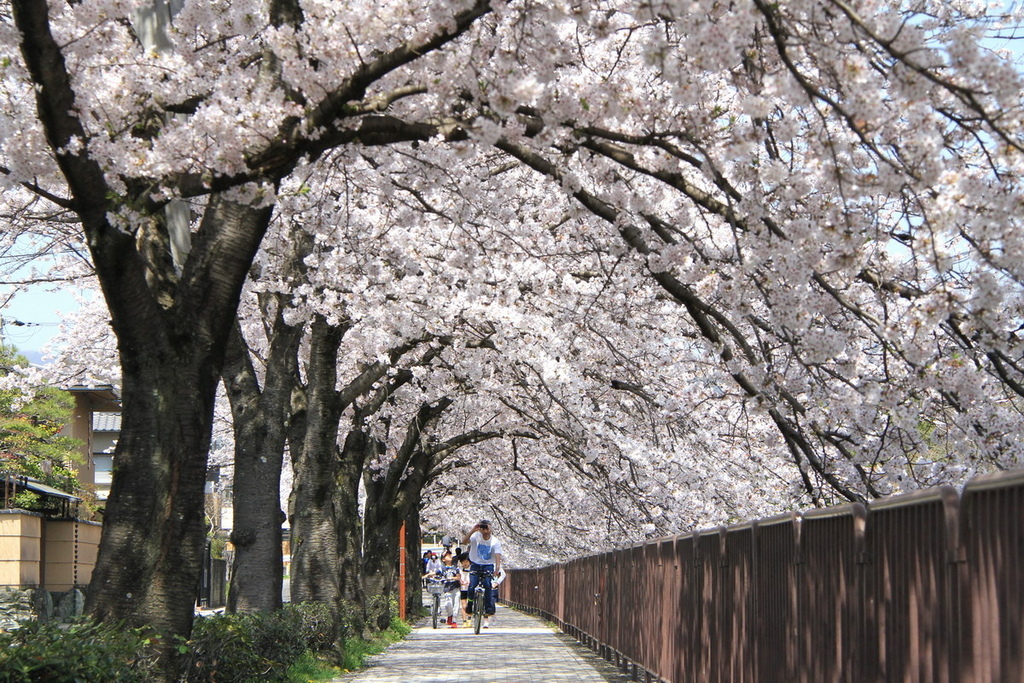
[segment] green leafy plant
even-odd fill
[[[342,669],[331,665],[318,658],[311,652],[307,651],[287,670],[287,683],[317,683],[331,681],[343,673]]]
[[[79,485],[72,464],[80,459],[81,441],[60,434],[61,429],[70,421],[73,409],[73,398],[66,392],[54,387],[12,388],[0,390],[0,474],[10,474],[32,478],[65,492],[75,492]],[[29,364],[13,347],[0,342],[0,375],[5,376],[17,372]],[[48,512],[39,497],[23,496],[14,503],[27,509]]]
[[[348,638],[345,643],[343,660],[341,665],[344,670],[356,670],[364,667],[367,658],[382,652],[389,646],[405,638],[412,630],[411,626],[400,620],[397,616],[392,618],[390,627],[368,641],[357,637]]]
[[[177,643],[177,650],[183,657],[182,681],[190,683],[253,683],[258,682],[303,683],[332,680],[340,671],[334,660],[339,654],[335,638],[337,631],[330,608],[317,602],[285,606],[282,610],[270,613],[217,615],[196,620],[191,640]],[[0,683],[13,683],[102,681],[106,683],[139,683],[153,679],[158,653],[164,649],[160,636],[141,630],[83,620],[68,626],[30,622],[8,633],[0,633]],[[362,669],[366,659],[408,635],[412,628],[395,617],[390,628],[369,641],[355,636],[345,639],[343,669]]]
[[[155,660],[154,639],[138,629],[131,629],[116,625],[100,624],[86,620],[66,626],[51,623],[27,622],[18,628],[6,633],[0,632],[0,683],[29,683],[40,681],[55,683],[78,683],[82,681],[103,681],[107,683],[142,683],[151,679]]]
[[[291,667],[309,652],[322,650],[333,645],[335,629],[327,606],[313,603],[287,605],[281,610],[270,613],[240,614],[225,614],[197,619],[189,645],[191,651],[187,663],[186,680],[193,683],[219,683],[252,681],[287,681]]]
[[[308,649],[316,652],[325,651],[334,646],[337,627],[334,617],[329,607],[322,603],[308,602],[295,605],[286,605],[284,609],[292,609],[297,611],[301,618],[301,627],[302,637]]]
[[[41,498],[38,494],[27,491],[22,491],[12,497],[11,502],[12,507],[24,510],[36,510],[42,503]]]

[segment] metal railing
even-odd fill
[[[543,615],[639,680],[673,683],[709,682],[862,683],[889,681],[967,683],[1024,681],[1024,471],[974,479],[961,494],[948,487],[873,502],[791,514],[664,539],[546,567],[510,571],[504,594],[507,603]]]

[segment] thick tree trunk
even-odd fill
[[[344,332],[321,318],[313,322],[304,419],[305,433],[295,436],[301,439],[301,446],[293,449],[293,467],[295,474],[290,501],[291,545],[291,597],[293,602],[319,602],[334,606],[338,605],[340,598],[337,520],[335,494],[338,463],[337,439],[341,408],[335,390],[337,354]]]
[[[331,605],[352,632],[362,635],[364,630],[366,606],[361,574],[361,526],[359,518],[358,486],[361,474],[365,441],[363,435],[355,430],[349,433],[344,447],[340,452],[333,442],[338,431],[336,426],[331,444],[323,444],[322,449],[311,449],[310,438],[305,441],[303,465],[297,469],[292,498],[292,539],[291,594],[293,602],[314,601]]]
[[[363,582],[366,593],[374,603],[383,607],[388,607],[397,587],[397,567],[399,559],[399,535],[403,521],[408,517],[402,508],[396,505],[383,506],[374,504],[372,511],[368,500],[366,511],[364,545],[362,559]],[[378,609],[371,615],[378,629],[386,629],[390,623],[392,615],[389,609]],[[414,573],[418,572],[421,563],[417,559],[414,564],[407,564],[407,569],[411,568]],[[421,583],[417,579],[415,592],[419,595]],[[419,532],[417,527],[412,534]],[[407,563],[413,560],[407,558]]]
[[[186,635],[190,633],[206,537],[204,518],[206,459],[209,445],[215,383],[182,357],[173,363],[165,359],[143,370],[132,363],[124,363],[122,428],[114,457],[114,480],[104,514],[104,524],[97,564],[88,593],[87,610],[99,619],[151,626],[166,633]]]
[[[348,610],[349,625],[356,634],[363,636],[371,635],[366,632],[368,609],[367,597],[362,581],[362,526],[359,513],[359,484],[368,447],[368,439],[362,431],[353,428],[346,437],[339,464],[335,491],[336,511],[335,525],[337,532],[338,577],[341,605]]]
[[[278,312],[275,319],[262,389],[259,385],[248,349],[237,326],[231,338],[224,374],[234,421],[235,453],[233,496],[235,517],[231,538],[235,551],[227,608],[229,612],[275,611],[281,607],[283,574],[282,527],[285,517],[280,505],[280,485],[292,389],[295,379],[296,357],[303,329],[286,325]]]
[[[366,457],[377,446],[363,431],[363,421],[378,410],[390,392],[413,376],[407,371],[401,372],[354,413],[344,446],[339,450],[337,443],[342,412],[359,398],[370,392],[376,382],[386,375],[389,365],[380,361],[368,366],[342,390],[336,390],[338,349],[347,327],[330,325],[319,316],[312,324],[307,390],[302,393],[293,417],[292,446],[296,476],[290,501],[292,536],[291,592],[293,602],[310,600],[336,605],[339,615],[344,614],[349,627],[360,633],[364,631],[366,607],[362,578],[362,527],[359,514],[358,490]],[[418,345],[417,341],[391,350],[391,363]]]
[[[281,455],[271,444],[275,439],[265,434],[264,427],[235,428],[234,525],[230,537],[234,552],[227,604],[227,612],[271,611],[281,608],[283,579],[282,528],[285,518],[279,502]]]
[[[363,484],[366,491],[366,503],[364,511],[365,535],[362,564],[364,585],[368,594],[376,601],[388,607],[396,586],[399,547],[398,538],[402,523],[415,511],[418,513],[423,488],[428,480],[434,458],[419,447],[424,433],[453,402],[445,397],[436,404],[423,404],[407,427],[405,438],[385,472],[366,473]],[[390,612],[377,615],[378,626],[386,628],[392,616]]]
[[[410,619],[421,614],[423,610],[421,574],[422,564],[422,555],[421,544],[422,534],[420,524],[420,504],[411,510],[406,518],[406,582],[406,612]]]
[[[197,243],[170,307],[160,307],[139,276],[144,269],[130,269],[123,261],[119,270],[102,248],[96,251],[97,270],[107,274],[103,287],[120,345],[123,389],[122,430],[114,456],[113,483],[104,516],[104,529],[85,609],[100,619],[152,627],[167,634],[187,637],[190,633],[205,542],[205,483],[216,390],[221,373],[225,347],[247,268],[269,221],[270,210],[257,210],[212,198],[199,232]],[[170,646],[164,654],[164,675],[168,681],[176,677],[176,651]],[[129,265],[133,251],[123,256]]]
[[[403,522],[407,522],[409,528],[407,546],[415,546],[415,557],[407,547],[407,568],[414,567],[415,581],[407,583],[407,594],[411,588],[416,595],[412,614],[419,613],[423,604],[419,596],[421,585],[417,573],[420,567],[419,511],[422,491],[427,479],[428,458],[417,464],[414,459],[398,486],[392,486],[388,476],[374,480],[368,474],[363,481],[367,497],[364,512],[365,531],[362,562],[363,582],[367,596],[375,603],[388,606],[397,588],[400,543],[399,536]],[[392,615],[388,612],[374,615],[379,628],[387,628]]]
[[[365,622],[365,602],[362,588],[359,555],[361,540],[358,509],[358,489],[365,449],[364,436],[356,430],[349,434],[343,448],[339,450],[338,437],[342,410],[347,403],[345,396],[336,390],[338,349],[345,330],[319,318],[313,322],[308,378],[307,403],[303,420],[306,427],[301,448],[296,451],[295,478],[290,502],[292,535],[291,598],[293,602],[312,601],[328,604],[344,622],[345,629],[362,635]]]

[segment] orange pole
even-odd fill
[[[399,618],[406,621],[406,550],[405,546],[406,534],[406,524],[404,520],[400,528],[399,547],[400,555],[399,570]]]

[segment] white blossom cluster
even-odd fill
[[[276,22],[251,0],[185,3],[169,24],[161,50],[143,45],[132,26],[140,2],[90,0],[51,6],[50,24],[70,78],[82,132],[53,149],[40,122],[33,83],[8,8],[0,10],[0,175],[5,188],[0,229],[5,251],[22,235],[83,249],[59,160],[84,157],[100,165],[115,204],[108,223],[144,242],[162,229],[158,208],[172,197],[187,202],[197,241],[210,195],[275,209],[239,314],[252,349],[267,349],[268,311],[303,326],[319,316],[346,329],[339,358],[339,389],[377,362],[389,368],[375,388],[407,371],[412,377],[362,426],[386,445],[366,474],[379,477],[394,463],[410,417],[421,405],[453,401],[423,438],[426,449],[473,432],[493,435],[438,457],[426,493],[425,522],[449,532],[478,515],[495,518],[523,563],[774,512],[798,505],[873,498],[1022,465],[1024,385],[1022,73],[1004,39],[1020,29],[1020,8],[974,2],[680,1],[301,3],[301,22]],[[114,381],[113,346],[101,325],[70,327],[58,372],[92,381]],[[313,248],[295,264],[289,246],[299,233],[312,236]]]

